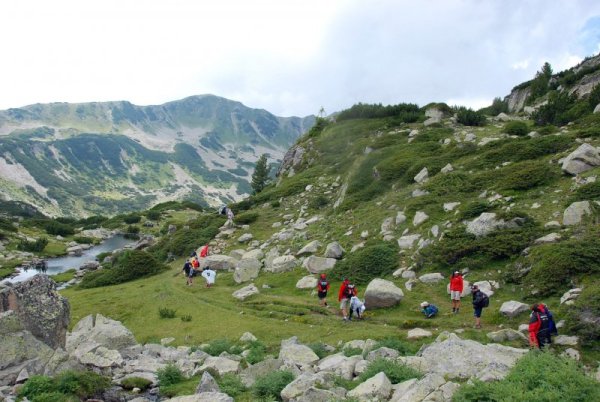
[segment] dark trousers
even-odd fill
[[[544,348],[544,346],[552,344],[551,343],[551,338],[549,329],[546,329],[538,331],[537,336],[539,347],[540,349]]]

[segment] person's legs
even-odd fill
[[[475,324],[475,328],[481,328],[481,321],[480,319],[482,311],[482,308],[475,308],[474,310]]]
[[[461,297],[460,293],[459,293],[456,300],[456,313],[460,312],[459,311],[459,309],[461,305]]]
[[[348,299],[344,298],[343,298],[340,305],[341,312],[344,319],[345,321],[348,317]]]

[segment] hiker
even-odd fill
[[[326,274],[322,273],[319,280],[317,284],[317,291],[319,302],[319,304],[323,307],[327,307],[328,305],[326,299],[329,288],[330,290],[330,285],[328,281],[327,282]]]
[[[350,304],[349,315],[348,320],[352,320],[352,316],[355,312],[358,319],[362,319],[362,314],[365,310],[366,308],[363,302],[356,296],[352,296],[350,299]]]
[[[199,262],[197,258],[195,257],[194,256],[191,260],[192,267],[194,271],[194,275],[196,275],[197,271],[198,269],[199,271]]]
[[[191,286],[193,283],[193,268],[191,263],[189,259],[185,261],[182,271],[183,273],[186,277],[186,285]]]
[[[208,256],[209,248],[208,244],[206,244],[200,249],[200,253],[199,257],[201,258],[204,258]]]
[[[340,287],[338,295],[338,299],[340,302],[340,308],[345,322],[348,318],[348,307],[349,301],[352,296],[357,296],[357,290],[355,286],[346,278],[345,278]]]
[[[230,221],[232,222],[234,218],[234,214],[232,210],[230,208],[226,208],[226,213],[228,221]]]
[[[207,267],[202,271],[201,276],[205,278],[206,282],[206,287],[209,288],[215,283],[216,276],[216,272],[209,267]]]
[[[435,316],[438,312],[438,308],[434,305],[426,301],[425,301],[420,304],[420,305],[422,309],[421,311],[426,317],[427,318],[431,318]]]
[[[459,311],[463,289],[464,284],[462,275],[458,271],[454,271],[450,279],[450,291],[452,306],[452,312],[456,315]]]
[[[539,303],[540,309],[542,310],[548,315],[550,332],[550,336],[556,336],[558,335],[558,331],[553,315],[548,308],[544,303]]]
[[[551,339],[550,318],[546,312],[547,310],[546,306],[542,304],[535,304],[531,306],[531,312],[528,330],[529,330],[529,340],[531,348],[538,348],[540,349],[547,345],[551,345]]]
[[[481,322],[480,318],[484,307],[487,307],[489,304],[489,300],[488,296],[479,289],[477,285],[473,285],[471,290],[473,299],[472,304],[473,304],[475,321],[475,328],[481,328]]]

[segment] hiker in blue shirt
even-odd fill
[[[421,303],[422,310],[421,311],[426,317],[427,318],[431,318],[435,316],[438,312],[438,308],[434,305],[429,303],[425,301]]]

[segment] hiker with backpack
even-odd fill
[[[452,312],[456,315],[459,311],[464,284],[462,275],[458,271],[454,271],[450,279],[450,291],[452,306]]]
[[[420,305],[422,309],[421,311],[426,317],[427,318],[431,318],[435,316],[438,312],[438,307],[426,301],[425,301],[420,304]]]
[[[186,285],[191,286],[193,283],[193,271],[194,271],[191,263],[189,259],[185,261],[182,271],[183,273],[186,277]]]
[[[205,279],[206,283],[206,287],[209,288],[215,283],[216,276],[216,272],[209,267],[207,267],[202,271],[201,276]]]
[[[357,290],[355,286],[346,278],[345,278],[340,287],[338,295],[338,301],[340,301],[340,309],[343,316],[344,321],[348,320],[348,312],[349,302],[352,296],[357,296]]]
[[[366,308],[363,302],[356,296],[352,296],[350,299],[350,303],[349,314],[348,320],[351,322],[353,313],[355,313],[357,317],[358,320],[362,319],[362,314],[365,310]]]
[[[319,301],[319,304],[323,307],[327,307],[328,305],[326,299],[329,288],[330,290],[330,285],[328,281],[327,282],[326,274],[322,273],[319,280],[317,284],[317,293]]]
[[[529,340],[531,349],[536,348],[542,349],[545,346],[551,344],[551,335],[552,331],[551,328],[549,311],[544,304],[540,303],[541,304],[535,304],[531,306],[531,312],[528,330],[529,330]]]
[[[472,304],[473,304],[475,321],[475,328],[481,328],[481,315],[484,308],[489,306],[489,297],[483,292],[479,289],[477,285],[473,285],[471,290],[473,299]]]

